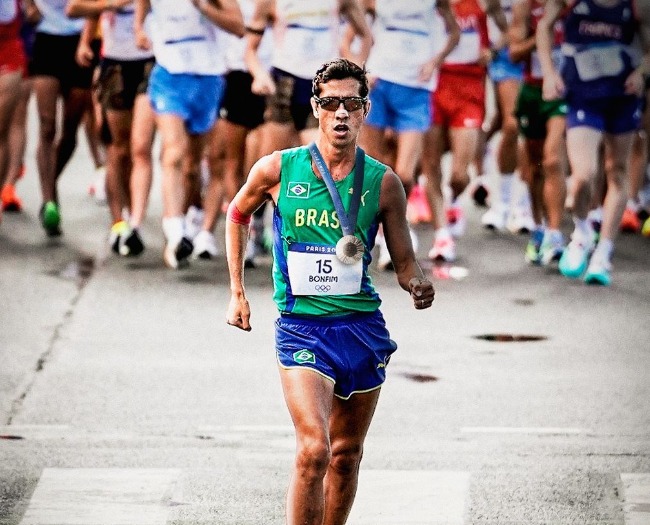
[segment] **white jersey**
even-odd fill
[[[244,58],[246,46],[246,39],[238,37],[232,34],[226,34],[226,66],[229,71],[248,71]],[[258,56],[261,63],[268,69],[270,69],[272,53],[272,36],[270,31],[267,31],[262,38],[258,51]],[[245,25],[248,26],[254,13],[255,5],[255,0],[238,0],[239,6],[242,13]]]
[[[225,58],[224,32],[203,15],[199,11],[189,0],[151,0],[151,35],[154,53],[157,63],[173,74],[223,75],[226,71]]]
[[[410,87],[432,89],[435,85],[435,79],[425,83],[417,79],[422,65],[433,57],[435,46],[435,34],[442,32],[444,36],[444,25],[436,10],[436,0],[376,0],[376,17],[372,27],[374,43],[371,49],[367,65],[368,73],[387,81]]]
[[[336,58],[339,54],[339,29],[338,2],[334,0],[276,0],[275,19],[273,34],[273,52],[272,65],[297,77],[307,79],[311,79],[323,63]]]
[[[149,50],[143,50],[137,47],[135,39],[134,24],[134,5],[130,4],[117,11],[104,11],[100,18],[100,23],[102,35],[102,56],[110,59],[127,61],[136,60],[144,60],[152,57],[153,53]]]
[[[64,36],[79,35],[81,32],[85,23],[85,18],[79,18],[73,19],[66,16],[65,11],[67,0],[35,0],[35,4],[42,16],[42,17],[36,28],[36,31],[53,35]]]

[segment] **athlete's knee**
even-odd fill
[[[322,478],[325,474],[330,463],[332,456],[330,447],[326,439],[311,438],[300,438],[296,454],[296,469],[301,472],[303,476],[307,476],[317,478]]]
[[[544,171],[544,173],[551,176],[555,174],[561,174],[563,169],[563,163],[559,155],[555,154],[546,154],[543,159],[542,164]]]
[[[162,148],[161,153],[161,163],[164,168],[169,168],[180,169],[184,161],[186,150],[187,149],[180,144],[172,143],[165,143]]]
[[[56,134],[56,123],[54,118],[41,117],[40,121],[39,134],[41,141],[45,142],[50,144],[54,142]]]
[[[361,444],[346,444],[348,443],[339,446],[335,445],[332,448],[332,457],[330,463],[330,468],[343,476],[355,475],[358,471],[363,453],[363,448]]]

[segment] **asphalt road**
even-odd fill
[[[105,246],[109,227],[107,208],[96,205],[86,193],[93,173],[84,140],[60,182],[64,237],[47,240],[38,223],[39,194],[33,156],[35,132],[31,131],[26,178],[18,186],[27,208],[20,214],[5,214],[0,230],[0,291],[4,299],[0,314],[0,525],[282,524],[284,495],[293,452],[293,433],[280,390],[273,349],[273,309],[268,259],[245,275],[253,313],[251,333],[240,332],[224,323],[229,286],[224,258],[195,263],[181,272],[163,267],[158,174],[144,234],[147,250],[139,259],[120,259]],[[648,238],[622,235],[616,251],[613,287],[601,288],[566,280],[553,269],[533,268],[523,261],[526,237],[483,231],[479,225],[481,211],[468,201],[469,232],[460,241],[458,266],[468,271],[465,278],[448,277],[439,269],[435,272],[436,300],[432,309],[416,312],[390,273],[373,272],[391,334],[398,344],[366,446],[357,500],[350,525],[463,524],[650,524],[650,358]],[[426,227],[419,227],[420,257],[425,272],[435,275],[426,258],[432,235]]]

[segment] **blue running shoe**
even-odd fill
[[[611,285],[611,263],[603,256],[596,252],[595,252],[590,261],[584,279],[585,283],[590,284],[594,284],[603,286],[607,286]]]
[[[575,279],[580,278],[587,268],[590,254],[593,247],[591,240],[586,240],[582,238],[574,232],[571,241],[564,250],[560,258],[558,267],[561,274],[568,278]]]

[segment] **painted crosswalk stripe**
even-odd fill
[[[169,499],[172,495],[175,480],[179,477],[180,471],[176,469],[167,469],[69,468],[48,468],[43,471],[20,525],[162,525],[166,524],[169,507]]]
[[[650,473],[622,473],[621,477],[624,487],[624,513],[626,525],[650,525]]]
[[[464,433],[491,434],[526,434],[549,435],[578,435],[591,433],[590,430],[582,428],[560,427],[463,427],[460,431]]]
[[[360,474],[358,492],[348,521],[348,525],[463,525],[469,490],[470,474],[466,472],[446,471],[364,470],[362,467]]]

